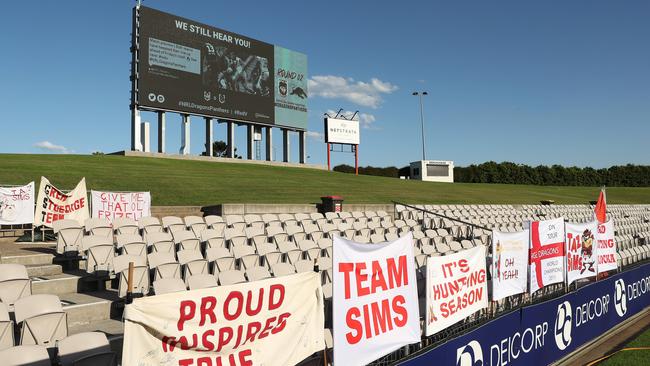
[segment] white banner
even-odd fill
[[[64,193],[52,185],[45,177],[41,177],[34,218],[34,224],[38,226],[42,225],[48,227],[52,227],[52,223],[58,220],[67,219],[76,220],[81,226],[89,217],[89,212],[87,203],[85,178],[82,178],[75,188],[67,194]]]
[[[486,249],[483,245],[459,252],[454,254],[427,258],[426,299],[426,335],[430,336],[446,328],[488,306],[488,295],[486,269]]]
[[[124,366],[147,366],[170,365],[177,366],[260,365],[275,366],[294,365],[315,352],[324,349],[324,313],[320,277],[317,272],[303,273],[234,285],[165,294],[135,299],[133,303],[127,306],[124,313],[125,327],[122,362]]]
[[[150,210],[151,204],[151,197],[149,192],[113,192],[91,191],[91,197],[92,217],[97,218],[105,218],[112,222],[116,218],[130,218],[138,221],[142,217],[151,216]]]
[[[16,187],[0,187],[0,225],[9,225],[32,224],[34,219],[34,204],[35,200],[34,181],[24,186]]]
[[[596,220],[588,223],[566,223],[566,266],[567,284],[572,284],[575,280],[589,277],[596,276],[597,272],[597,255],[595,236],[598,224]]]
[[[617,261],[616,257],[617,249],[617,245],[615,241],[615,228],[613,219],[598,225],[596,237],[597,243],[597,269],[598,273],[604,272],[617,269]]]
[[[500,232],[495,230],[492,237],[492,299],[495,301],[513,295],[527,292],[528,260],[528,255],[530,236],[529,230],[525,230],[521,232],[511,233]]]
[[[565,237],[564,222],[564,218],[558,218],[554,219],[541,221],[534,221],[530,223],[530,230],[531,234],[529,259],[530,265],[530,282],[529,291],[531,294],[543,287],[550,284],[564,282],[564,265],[565,261],[564,242]]]
[[[335,236],[333,246],[333,314],[334,364],[344,366],[364,365],[406,345],[420,341],[419,310],[412,235],[409,233],[395,241],[383,244],[360,244]]]

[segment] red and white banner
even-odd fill
[[[598,273],[604,272],[617,269],[617,261],[616,257],[617,249],[617,245],[615,241],[615,228],[613,218],[608,221],[598,225],[596,237],[597,245],[597,269]]]
[[[382,244],[360,244],[335,236],[333,246],[333,314],[334,364],[349,366],[364,365],[406,345],[420,341],[419,309],[412,234],[408,234],[394,241]]]
[[[319,273],[309,272],[228,286],[222,286],[206,289],[178,292],[135,299],[133,303],[126,306],[124,314],[125,326],[122,364],[126,366],[152,366],[156,365],[181,366],[242,366],[263,365],[274,366],[295,365],[315,352],[324,349],[324,318],[323,301]]]
[[[41,177],[39,191],[36,202],[36,208],[34,216],[34,225],[38,226],[42,225],[48,227],[52,227],[53,222],[59,220],[68,219],[77,221],[81,226],[89,217],[88,202],[87,202],[85,178],[82,178],[75,188],[67,194],[54,187],[45,177]]]
[[[426,299],[426,335],[430,336],[462,320],[476,312],[488,306],[488,295],[486,269],[486,249],[483,245],[477,247],[459,252],[454,254],[427,258]]]
[[[565,231],[563,218],[557,218],[555,219],[540,221],[534,221],[530,223],[530,230],[531,236],[529,257],[530,269],[530,282],[529,291],[531,294],[543,287],[555,283],[559,283],[564,281]]]
[[[570,223],[565,223],[566,233],[566,264],[567,284],[572,284],[575,280],[596,276],[597,272],[597,247],[595,237],[597,229],[598,223],[594,220],[593,222],[576,224]]]
[[[130,218],[138,221],[142,217],[151,216],[150,210],[151,204],[151,197],[149,192],[113,192],[91,191],[91,197],[92,217],[97,218],[105,218],[112,222],[116,218]]]
[[[34,202],[35,200],[34,181],[24,186],[14,187],[0,187],[0,225],[11,225],[32,224],[34,219]]]
[[[511,233],[500,232],[495,230],[492,236],[492,299],[496,301],[509,296],[526,292],[527,288],[528,264],[528,256],[530,236],[529,230],[525,230],[521,232]]]

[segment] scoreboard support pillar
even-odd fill
[[[181,146],[179,150],[180,155],[190,155],[190,116],[187,114],[182,114],[181,131]]]
[[[136,106],[132,107],[131,120],[131,151],[142,151],[141,136],[141,125],[140,127],[141,121],[140,112]]]
[[[157,143],[158,149],[158,153],[165,153],[165,112],[163,111],[159,111],[157,112],[158,122],[158,138]]]
[[[283,135],[283,162],[290,162],[290,139],[289,132],[291,132],[287,129],[282,129]]]
[[[212,118],[208,117],[205,117],[205,150],[206,156],[212,157],[213,155],[213,129]]]
[[[306,160],[306,150],[305,131],[300,131],[298,132],[299,136],[299,163],[304,164],[305,164]]]
[[[249,124],[248,126],[247,124],[247,159],[250,160],[254,160],[254,143],[255,145],[254,136],[254,126]]]
[[[270,127],[266,127],[266,160],[269,161],[273,161],[273,151],[272,132],[272,128]]]
[[[233,158],[235,157],[234,146],[234,123],[228,120],[227,125],[227,152],[226,156],[229,158]]]

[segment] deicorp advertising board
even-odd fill
[[[233,120],[306,129],[307,123],[307,59],[306,55],[240,35],[146,7],[139,7],[139,18],[138,105],[147,108],[174,111]]]

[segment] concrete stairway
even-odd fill
[[[123,304],[118,297],[117,290],[111,288],[111,282],[107,281],[104,287],[95,277],[84,272],[85,262],[73,263],[60,263],[55,256],[52,247],[52,252],[4,256],[0,258],[0,263],[12,263],[25,265],[32,280],[32,294],[53,294],[59,296],[67,316],[69,335],[87,331],[98,331],[106,333],[114,350],[119,353],[117,358],[121,358],[121,354],[123,331],[123,324],[121,320]],[[77,268],[69,269],[71,264]],[[101,286],[107,289],[98,290]]]

